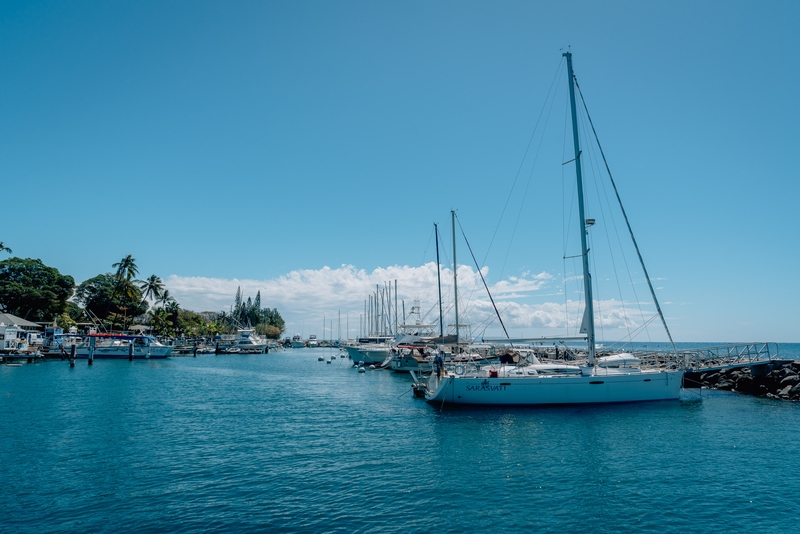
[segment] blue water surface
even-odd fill
[[[432,406],[411,397],[411,378],[386,371],[355,372],[349,360],[337,358],[331,365],[317,359],[339,354],[334,349],[299,349],[261,355],[177,357],[158,361],[79,361],[73,369],[61,361],[0,368],[0,532],[248,532],[431,532],[435,531],[656,532],[796,532],[800,505],[800,404],[708,390],[686,390],[679,401],[621,405],[544,408],[455,408]],[[798,352],[798,345],[781,346],[782,355]]]

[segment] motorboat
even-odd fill
[[[407,373],[413,371],[421,373],[427,373],[432,371],[433,358],[424,345],[417,345],[399,344],[392,349],[392,357],[389,363],[389,367],[396,372],[403,372]]]
[[[135,359],[161,359],[169,357],[174,347],[162,344],[154,336],[140,335],[108,334],[88,334],[76,348],[76,357],[84,359],[91,357],[95,359],[127,359],[131,356]]]
[[[253,352],[264,353],[268,343],[263,339],[251,328],[242,328],[238,330],[239,335],[234,345],[234,347],[239,349],[244,352]]]

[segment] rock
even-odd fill
[[[727,379],[722,379],[717,383],[715,387],[720,390],[731,391],[735,388],[736,384],[734,381]]]
[[[701,375],[701,379],[704,383],[709,384],[714,384],[720,379],[721,373],[716,371],[715,372],[705,373]]]
[[[782,379],[780,382],[780,386],[792,385],[792,386],[798,383],[800,383],[800,377],[796,374],[790,374]]]
[[[753,392],[754,382],[753,378],[749,376],[744,376],[736,382],[735,391],[745,394],[750,394]]]

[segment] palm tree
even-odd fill
[[[157,334],[161,334],[165,333],[171,325],[167,312],[162,308],[154,308],[150,313],[149,311],[151,325]]]
[[[180,307],[176,300],[171,300],[164,308],[168,315],[169,319],[172,323],[174,327],[178,327],[178,322],[180,311]]]
[[[160,298],[159,301],[162,305],[162,307],[166,307],[169,303],[176,301],[175,300],[169,293],[169,292],[166,288],[162,293]]]
[[[112,267],[117,269],[116,275],[117,281],[109,303],[109,307],[116,297],[123,294],[132,297],[135,293],[136,288],[131,280],[138,274],[138,268],[135,263],[135,259],[129,253],[119,262],[112,264]],[[115,323],[112,319],[112,331]],[[109,308],[107,307],[106,313],[108,313]]]
[[[13,252],[10,248],[6,247],[3,242],[0,242],[0,252],[2,252],[4,251],[10,254],[14,253]]]
[[[129,281],[135,278],[138,274],[138,268],[132,255],[128,254],[119,262],[112,264],[112,268],[117,268],[116,276],[120,279],[124,278]]]
[[[145,280],[141,280],[139,286],[142,292],[144,300],[148,300],[153,297],[154,302],[158,302],[160,300],[165,289],[162,279],[156,275],[152,275]]]

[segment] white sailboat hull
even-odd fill
[[[579,374],[566,376],[482,377],[459,376],[448,373],[440,379],[434,373],[430,378],[425,395],[427,402],[438,403],[498,405],[543,405],[621,403],[679,399],[683,370],[669,371],[644,371],[627,374],[622,373],[608,374]]]

